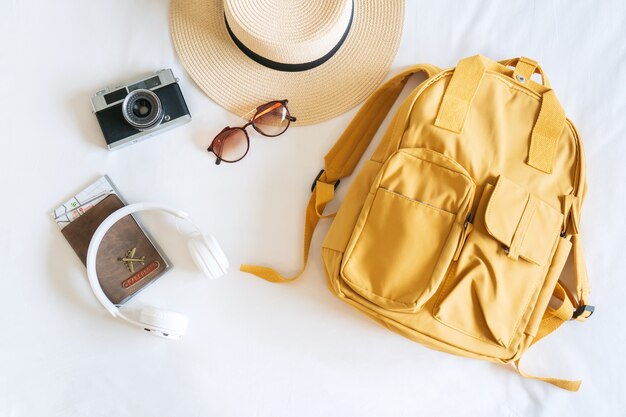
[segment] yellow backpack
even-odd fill
[[[461,60],[456,68],[441,70],[431,65],[415,65],[387,82],[371,96],[325,158],[325,166],[314,183],[306,214],[304,256],[306,262],[313,230],[322,214],[340,179],[350,175],[411,74],[422,72],[428,76],[402,103],[375,152],[356,177],[323,243],[322,255],[329,288],[337,296],[395,332],[437,350],[519,366],[520,356],[533,344],[570,319],[585,320],[594,310],[587,303],[589,288],[579,235],[581,208],[586,190],[585,167],[582,143],[574,126],[567,117],[537,62],[523,57],[497,63],[479,55]],[[558,280],[573,246],[576,288],[571,290]],[[273,282],[291,281],[269,268],[243,265],[241,269]],[[578,390],[580,381],[533,377],[572,391]],[[541,84],[530,79],[534,73],[541,75]]]

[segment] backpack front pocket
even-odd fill
[[[439,286],[462,238],[474,192],[474,183],[466,172],[458,163],[438,153],[425,149],[405,149],[397,152],[385,163],[366,200],[347,248],[342,266],[342,280],[362,297],[386,309],[397,311],[417,311],[435,292]]]
[[[480,201],[472,234],[467,240],[457,262],[448,277],[434,311],[435,317],[444,324],[472,337],[508,348],[526,326],[550,265],[564,218],[559,211],[530,193],[522,187],[500,175],[495,186],[486,184]]]

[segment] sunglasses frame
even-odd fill
[[[250,139],[246,129],[248,126],[252,126],[258,133],[266,137],[276,137],[282,135],[289,127],[291,123],[297,121],[296,117],[292,116],[291,115],[287,106],[288,100],[284,99],[285,100],[274,100],[261,105],[256,108],[253,116],[247,123],[240,127],[233,127],[227,126],[215,136],[206,151],[213,153],[216,157],[215,165],[219,165],[221,162],[232,163],[240,161],[247,155],[250,147]],[[245,135],[247,147],[245,152],[239,159],[230,161],[224,159],[214,151],[214,144],[218,137],[228,130],[242,130]],[[275,135],[270,135],[262,132],[257,126],[255,122],[258,117],[263,116],[259,114],[259,109],[273,105],[276,103],[281,104],[287,110],[286,118],[288,122],[283,131]]]

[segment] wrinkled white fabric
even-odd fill
[[[319,250],[325,225],[315,234],[309,269],[295,284],[276,286],[237,271],[240,262],[270,264],[289,274],[300,265],[303,214],[313,179],[322,166],[322,158],[354,115],[355,110],[322,124],[298,128],[297,123],[279,138],[264,138],[250,130],[250,152],[241,163],[214,165],[214,157],[204,150],[225,125],[243,124],[204,96],[185,73],[170,44],[166,1],[0,1],[0,176],[2,187],[0,222],[0,416],[310,416],[567,416],[618,415],[626,411],[623,306],[626,290],[623,257],[626,163],[626,4],[619,0],[600,3],[587,1],[408,1],[403,39],[392,72],[419,61],[449,68],[463,57],[480,53],[496,60],[524,55],[540,61],[567,113],[579,130],[585,147],[589,190],[582,217],[582,233],[596,314],[584,324],[571,322],[531,349],[521,364],[527,372],[544,376],[583,379],[581,391],[574,395],[544,383],[524,379],[506,367],[434,352],[385,330],[332,296],[326,289]],[[185,245],[169,218],[151,214],[141,218],[177,267],[129,302],[129,307],[150,304],[190,314],[189,333],[180,343],[159,339],[110,317],[91,294],[84,268],[49,216],[51,211],[74,193],[107,172],[129,202],[156,201],[188,211],[196,223],[217,237],[233,265],[230,275],[217,281],[203,280],[185,250]],[[166,66],[174,69],[194,119],[190,124],[119,151],[107,152],[89,98],[98,89]],[[349,178],[338,187],[339,201],[349,186]]]

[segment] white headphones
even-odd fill
[[[130,214],[143,211],[162,211],[187,221],[195,230],[188,241],[188,247],[192,257],[199,268],[205,275],[211,279],[217,278],[225,274],[229,265],[227,258],[214,237],[210,235],[203,235],[195,224],[189,220],[187,213],[158,204],[148,203],[138,203],[129,205],[121,208],[109,215],[99,226],[91,239],[87,254],[86,263],[89,282],[96,297],[106,310],[114,316],[140,327],[154,335],[171,339],[179,339],[186,334],[188,323],[188,317],[181,313],[149,307],[145,307],[141,309],[138,321],[130,318],[121,312],[118,306],[114,305],[103,292],[98,279],[96,269],[96,258],[99,247],[106,233],[117,221]]]

